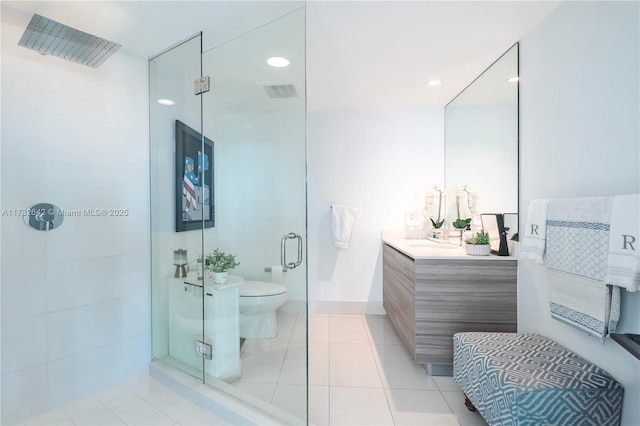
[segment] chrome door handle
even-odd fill
[[[299,266],[302,262],[302,237],[292,232],[282,237],[281,242],[281,266],[283,267],[283,271],[286,271],[288,269],[293,269]],[[287,263],[286,248],[286,241],[289,239],[297,239],[298,256],[296,262],[291,262]]]

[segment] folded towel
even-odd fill
[[[349,206],[337,204],[333,204],[332,207],[331,223],[332,235],[335,247],[345,250],[349,248],[352,231],[357,215],[358,209]]]
[[[549,200],[547,214],[546,262],[548,271],[550,294],[550,310],[553,318],[572,325],[604,341],[604,337],[615,329],[619,315],[620,305],[619,290],[606,285],[604,281],[607,263],[612,197],[596,197],[554,200]]]
[[[640,291],[640,194],[626,195],[614,196],[612,204],[607,265],[605,283],[622,287],[629,291]]]
[[[546,240],[546,226],[548,199],[540,199],[529,201],[527,221],[526,227],[520,233],[521,238],[520,251],[520,259],[534,260],[540,264],[544,264],[543,257],[545,252]]]

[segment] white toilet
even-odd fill
[[[287,299],[287,289],[284,285],[272,282],[258,281],[244,281],[240,286],[239,292],[240,334],[240,338],[272,338],[276,336],[277,332],[277,328],[276,309],[283,305]]]

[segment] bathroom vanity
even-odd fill
[[[466,331],[494,331],[517,332],[517,259],[510,256],[471,256],[464,253],[464,248],[450,244],[440,244],[426,240],[412,240],[383,238],[383,304],[388,316],[402,340],[414,358],[416,363],[427,365],[428,373],[434,375],[450,375],[453,359],[453,333]]]

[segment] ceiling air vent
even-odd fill
[[[17,45],[35,50],[44,55],[52,55],[91,67],[97,68],[122,46],[121,45],[76,29],[39,15],[35,13]]]
[[[297,98],[298,96],[295,86],[292,84],[266,84],[262,86],[269,98],[276,99],[284,99]]]

